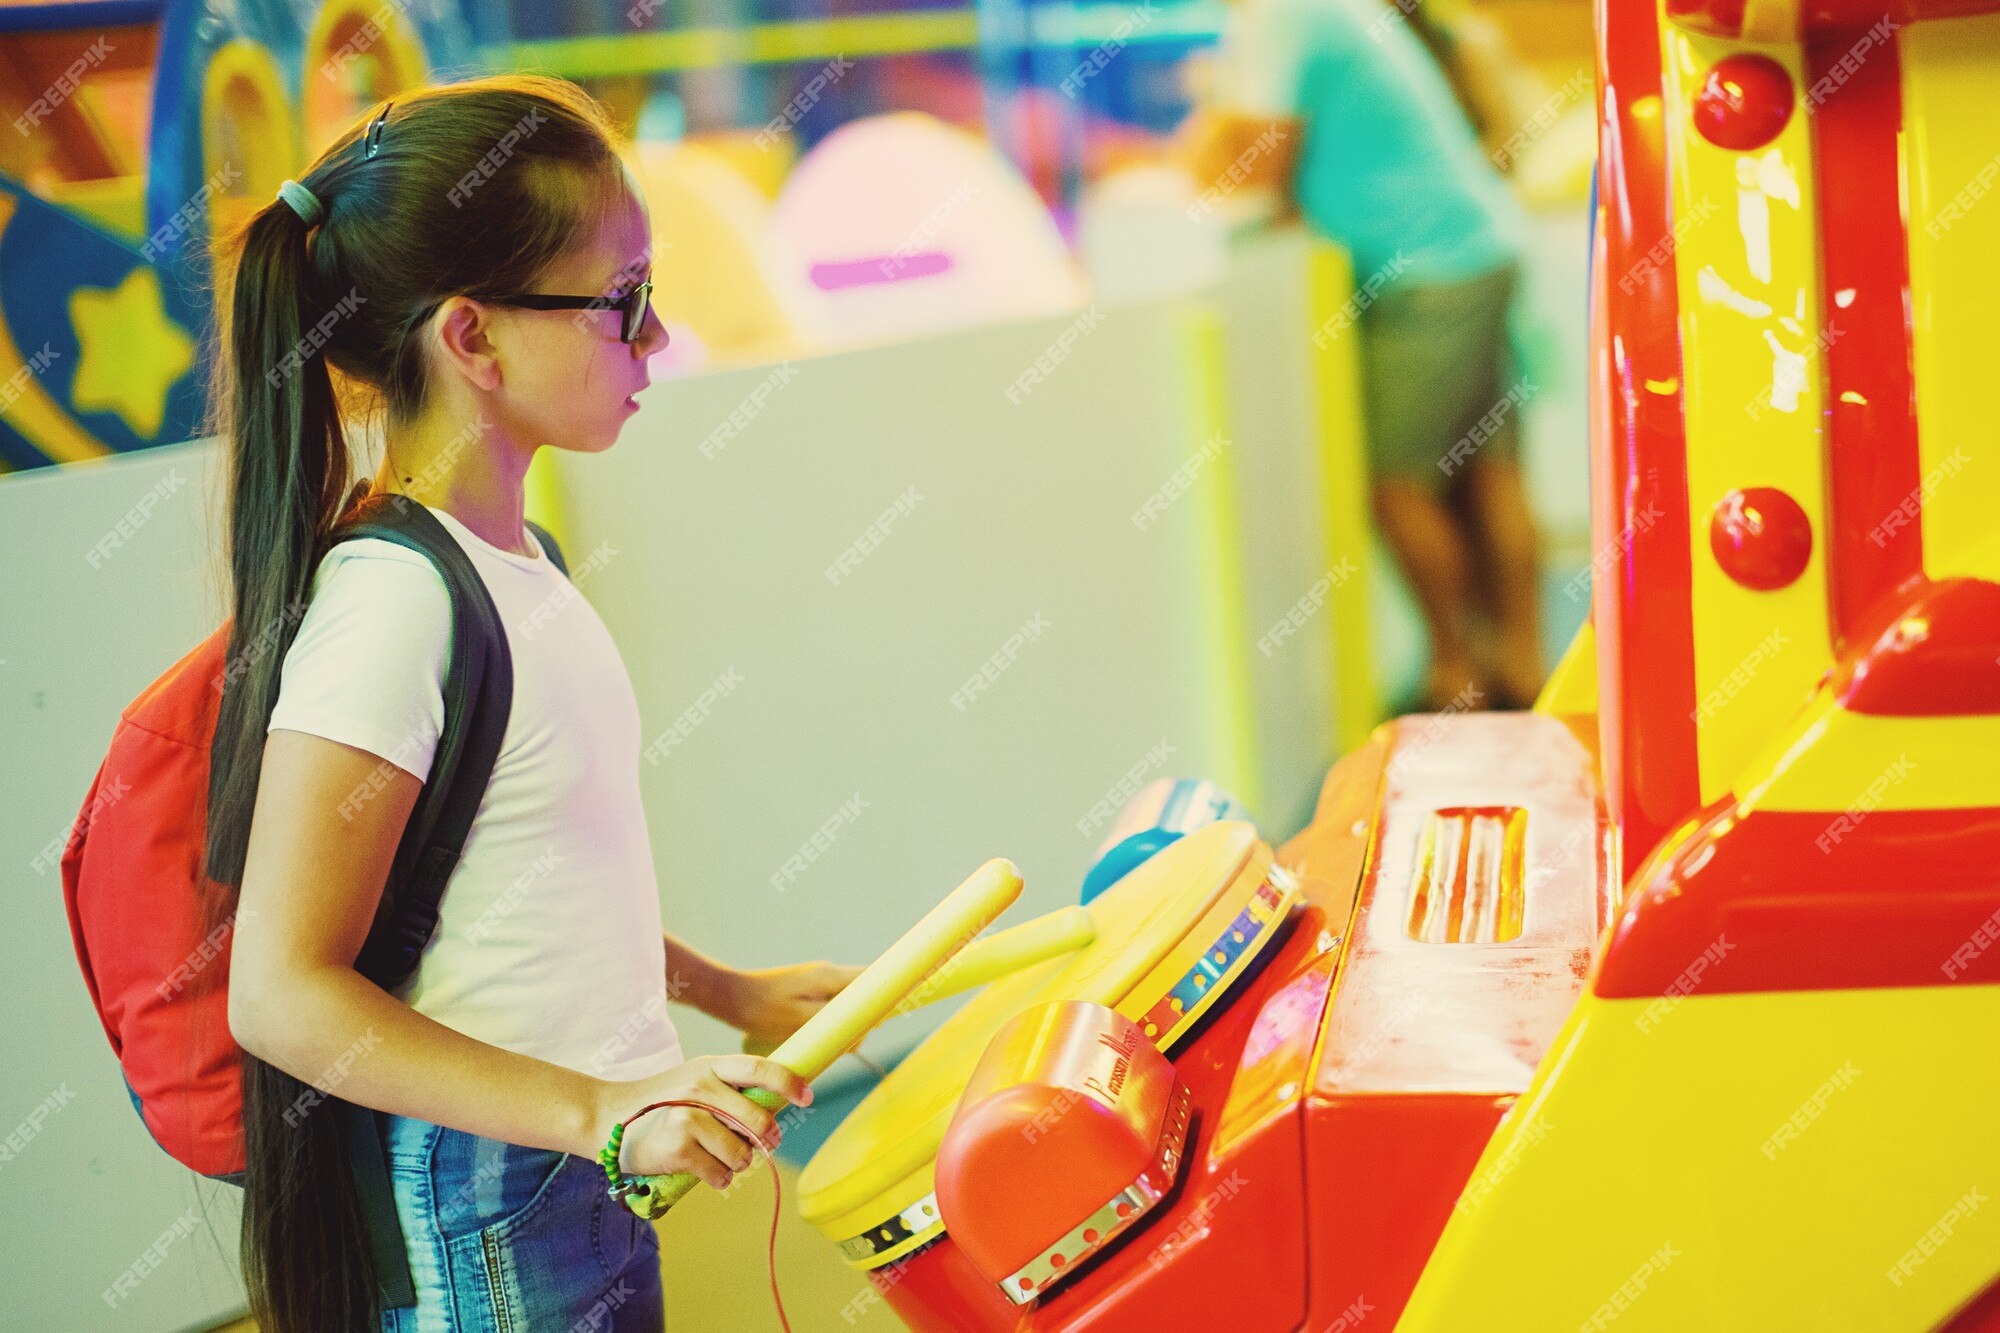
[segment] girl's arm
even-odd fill
[[[667,993],[669,1000],[685,1003],[752,1036],[775,1040],[787,1037],[864,969],[821,961],[760,970],[739,970],[707,957],[669,933],[665,940]]]
[[[305,733],[279,729],[268,734],[232,944],[229,1015],[233,1035],[246,1051],[323,1090],[358,1104],[521,1145],[593,1156],[607,1139],[611,1124],[663,1095],[691,1095],[725,1110],[764,1135],[773,1123],[771,1115],[722,1082],[768,1086],[795,1102],[807,1096],[802,1081],[772,1063],[741,1056],[693,1062],[646,1081],[613,1083],[477,1041],[418,1013],[356,973],[352,966],[372,922],[398,843],[422,786],[414,776],[372,753]],[[657,1135],[676,1168],[697,1170],[713,1183],[747,1163],[749,1150],[704,1113],[675,1116],[677,1133]],[[716,1159],[688,1164],[682,1130]]]

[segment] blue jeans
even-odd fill
[[[417,1296],[416,1306],[384,1312],[382,1333],[660,1333],[664,1326],[659,1244],[653,1228],[607,1196],[602,1169],[592,1161],[566,1153],[515,1146],[409,1118],[384,1116],[389,1172]]]

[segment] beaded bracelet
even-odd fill
[[[663,1175],[644,1175],[625,1172],[618,1161],[626,1127],[653,1110],[681,1106],[707,1111],[762,1149],[776,1181],[778,1177],[774,1159],[757,1134],[732,1115],[698,1100],[678,1099],[648,1104],[614,1126],[606,1145],[597,1156],[606,1174],[609,1194],[638,1216],[650,1221],[662,1216],[698,1181],[691,1174]],[[752,1101],[774,1111],[785,1104],[783,1098],[760,1087],[743,1090]]]

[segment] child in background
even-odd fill
[[[231,660],[248,666],[229,686],[213,742],[209,874],[238,890],[228,1021],[245,1054],[246,1191],[243,1256],[255,1316],[265,1330],[662,1328],[659,1246],[652,1228],[609,1199],[595,1157],[615,1124],[657,1100],[696,1099],[775,1143],[775,1120],[739,1090],[761,1086],[803,1106],[811,1093],[792,1071],[747,1054],[684,1058],[666,1003],[679,999],[764,1039],[788,1035],[856,973],[824,963],[740,973],[666,936],[638,783],[640,721],[630,680],[602,621],[524,526],[523,476],[537,448],[606,451],[631,415],[664,332],[649,307],[649,222],[594,102],[562,81],[505,77],[410,95],[337,142],[248,223],[229,289],[223,369],[230,453]],[[452,612],[443,581],[424,556],[375,538],[323,546],[351,491],[344,404],[379,399],[384,452],[372,489],[421,501],[461,545],[491,592],[513,653],[514,701],[493,775],[414,979],[392,996],[352,968],[439,739]],[[344,1141],[310,1083],[339,1068],[337,1098],[377,1110],[418,1303],[383,1311]],[[624,1138],[623,1166],[638,1173],[690,1172],[719,1189],[753,1161],[752,1145],[705,1110],[675,1107],[642,1117]]]
[[[1431,638],[1431,662],[1418,707],[1428,710],[1473,706],[1526,707],[1542,683],[1538,539],[1519,462],[1519,408],[1533,390],[1506,370],[1506,319],[1517,285],[1526,218],[1478,139],[1446,76],[1412,26],[1410,0],[1232,0],[1222,49],[1209,77],[1210,108],[1194,134],[1197,175],[1202,182],[1242,176],[1241,165],[1261,157],[1251,178],[1280,179],[1308,224],[1351,253],[1358,287],[1373,283],[1377,294],[1357,319],[1373,509],[1383,537],[1408,579]],[[1490,643],[1480,644],[1481,619],[1490,630]]]

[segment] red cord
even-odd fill
[[[621,1123],[621,1129],[626,1129],[640,1117],[654,1110],[669,1107],[688,1107],[706,1111],[741,1134],[762,1152],[769,1167],[774,1184],[774,1203],[767,1253],[767,1264],[771,1290],[779,1324],[784,1333],[791,1333],[776,1274],[776,1245],[782,1210],[782,1180],[771,1152],[765,1147],[757,1134],[732,1115],[717,1108],[696,1100],[667,1100],[646,1105]]]

